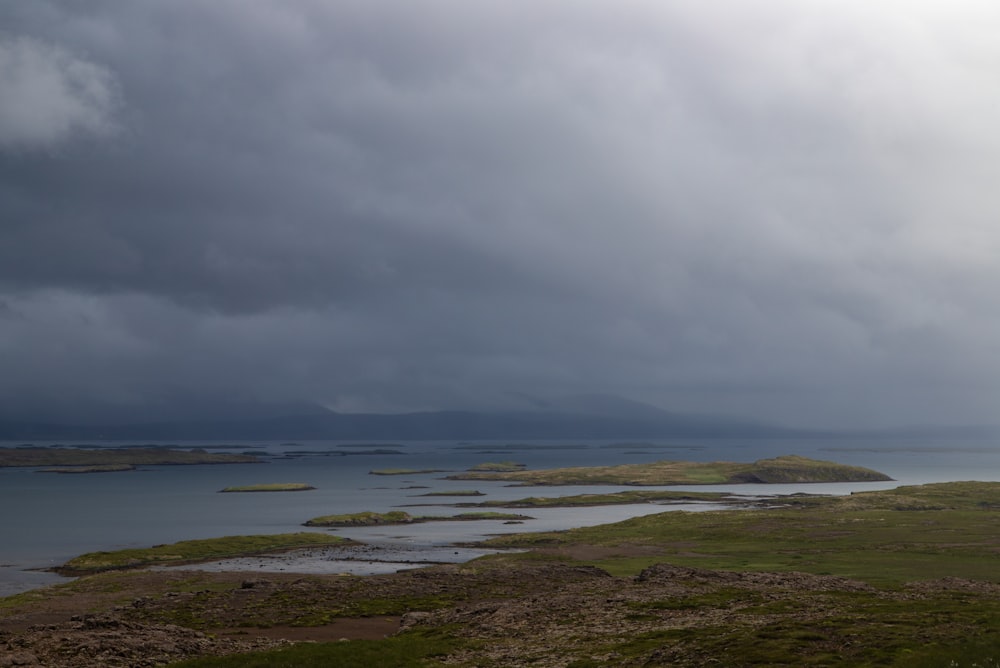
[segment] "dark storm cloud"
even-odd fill
[[[992,217],[999,134],[992,121],[1000,89],[994,81],[996,11],[978,4],[805,7],[793,2],[703,3],[215,2],[110,3],[23,2],[0,10],[0,343],[5,371],[0,398],[95,395],[129,403],[193,392],[285,401],[318,400],[339,408],[392,410],[494,404],[518,393],[614,392],[679,409],[730,411],[799,423],[990,420],[998,388],[997,229]]]

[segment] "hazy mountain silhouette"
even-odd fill
[[[672,412],[612,395],[580,395],[545,400],[527,396],[524,410],[486,411],[432,411],[394,414],[338,413],[313,404],[261,404],[232,402],[200,405],[193,411],[182,406],[134,411],[96,411],[85,420],[54,419],[39,415],[0,419],[0,440],[30,441],[91,440],[169,441],[192,440],[383,440],[513,439],[724,438],[764,438],[840,436],[979,436],[999,434],[997,426],[915,427],[875,431],[829,431],[796,429],[732,416]]]
[[[173,417],[184,411],[179,408],[159,412],[169,418],[147,419],[158,412],[148,409],[133,411],[96,410],[85,419],[72,419],[80,414],[79,408],[68,415],[71,419],[52,420],[38,415],[0,421],[0,438],[7,440],[51,440],[74,439],[147,440],[229,439],[238,440],[387,439],[433,440],[444,439],[551,438],[623,438],[687,436],[784,436],[803,432],[729,416],[672,413],[649,405],[610,395],[582,395],[549,400],[534,400],[530,409],[499,411],[435,411],[395,414],[338,413],[316,406],[264,406],[231,403],[214,408],[204,405],[182,417]]]

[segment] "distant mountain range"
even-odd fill
[[[674,413],[616,396],[588,395],[536,402],[529,409],[501,411],[436,411],[393,414],[339,413],[314,406],[278,407],[253,408],[228,405],[212,417],[203,409],[195,417],[153,420],[143,419],[150,411],[138,411],[131,415],[119,411],[95,410],[89,419],[74,421],[27,419],[0,419],[0,440],[228,440],[247,440],[382,439],[415,440],[463,439],[650,438],[683,437],[762,437],[803,436],[805,432],[728,416]],[[111,418],[99,423],[92,419],[95,414]]]
[[[94,412],[117,419],[69,421],[45,419],[10,419],[0,415],[0,441],[82,441],[111,440],[134,441],[233,440],[389,440],[536,439],[734,438],[776,438],[840,436],[905,436],[976,437],[1000,435],[998,427],[922,427],[876,431],[830,431],[798,429],[724,415],[677,413],[614,396],[586,395],[554,400],[534,400],[528,409],[500,411],[434,411],[391,414],[337,413],[315,405],[227,405],[215,412],[203,406],[197,414],[167,419],[147,419],[151,412],[122,413]]]

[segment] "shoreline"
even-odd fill
[[[584,526],[610,523],[644,515],[678,511],[703,512],[739,507],[768,507],[779,498],[802,491],[782,490],[786,493],[755,496],[732,495],[724,501],[616,503],[574,506],[556,506],[532,509],[536,517],[517,528],[506,526],[498,532],[495,521],[425,523],[339,528],[335,534],[352,541],[344,545],[307,547],[214,560],[142,567],[133,570],[206,570],[212,572],[255,572],[319,574],[372,575],[391,573],[427,566],[462,563],[482,555],[508,551],[479,547],[485,541],[501,535],[558,531]],[[60,564],[41,564],[31,565],[9,563],[0,567],[0,598],[73,581],[80,576],[57,573]],[[417,530],[419,526],[437,531],[397,533],[399,529]],[[875,486],[868,483],[858,487],[869,488]],[[460,554],[448,556],[449,550]],[[757,484],[753,488],[769,487]],[[585,518],[578,514],[585,510]]]
[[[151,566],[148,571],[176,571],[183,570],[212,572],[287,573],[310,575],[373,575],[393,573],[436,565],[461,564],[482,556],[524,550],[497,549],[450,545],[424,545],[385,541],[341,546],[320,546],[290,550],[286,552],[239,557],[189,564]]]
[[[114,572],[135,571],[160,572],[195,571],[218,573],[329,575],[360,576],[388,574],[432,566],[464,563],[482,556],[523,551],[519,549],[478,547],[470,545],[431,543],[409,543],[397,540],[375,540],[364,543],[352,542],[341,545],[322,545],[204,561],[154,565],[125,569],[113,569]],[[17,564],[0,564],[10,578],[5,581],[0,580],[0,599],[74,581],[95,573],[77,575],[60,573],[57,567],[24,567]]]

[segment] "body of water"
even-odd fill
[[[894,478],[894,482],[793,485],[690,486],[669,488],[753,495],[804,492],[830,494],[954,480],[1000,481],[1000,444],[993,441],[949,441],[912,439],[846,440],[683,440],[630,443],[608,441],[440,442],[349,443],[328,441],[295,443],[239,442],[237,450],[260,454],[263,464],[143,467],[129,472],[66,475],[42,473],[30,468],[0,468],[0,596],[60,580],[58,576],[36,570],[56,566],[81,553],[230,535],[281,533],[307,530],[300,524],[319,515],[368,511],[382,512],[416,504],[429,504],[406,509],[416,514],[449,515],[464,511],[446,505],[460,501],[507,500],[531,496],[558,496],[623,489],[615,486],[513,487],[505,483],[445,480],[446,472],[384,476],[369,474],[374,468],[436,469],[459,472],[486,461],[517,461],[533,469],[651,462],[660,460],[747,461],[789,453],[874,468]],[[498,533],[551,530],[611,522],[642,514],[681,508],[694,511],[706,506],[637,505],[524,511],[535,518],[513,526],[494,521],[432,523],[336,530],[337,534],[385,546],[429,550]],[[305,482],[317,488],[306,492],[219,494],[224,487],[269,482]],[[418,496],[425,493],[475,489],[486,495],[472,499]],[[201,442],[176,445],[234,451],[218,443]],[[376,448],[400,454],[363,454]]]

